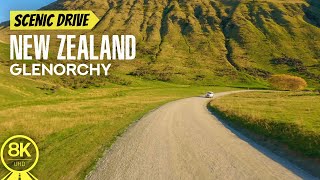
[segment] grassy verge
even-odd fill
[[[2,91],[7,93],[0,103],[0,145],[9,137],[18,134],[24,134],[34,139],[38,144],[40,151],[40,159],[38,164],[32,172],[38,179],[83,179],[86,175],[93,167],[98,158],[103,154],[104,150],[112,144],[118,135],[119,135],[133,122],[149,111],[169,101],[181,98],[202,94],[208,90],[217,91],[231,90],[233,88],[205,87],[196,87],[172,85],[154,82],[138,87],[128,87],[113,85],[102,88],[97,88],[73,90],[61,89],[52,94],[47,94],[36,88],[35,83],[42,84],[39,81],[26,83],[26,86],[20,88],[19,84],[26,81],[15,77],[16,85],[12,81],[10,85],[2,84]],[[0,165],[0,177],[2,177],[9,172]]]
[[[306,157],[319,158],[320,156],[320,103],[319,105],[320,97],[318,94],[309,92],[248,92],[244,93],[235,94],[215,99],[210,103],[210,107],[212,110],[223,118],[230,121],[234,124],[248,129],[253,132],[278,141],[286,145],[291,149],[303,153]]]

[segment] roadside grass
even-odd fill
[[[129,87],[114,85],[108,87],[73,90],[59,89],[56,93],[48,95],[36,88],[29,87],[27,82],[26,85],[25,94],[16,98],[15,93],[9,94],[18,87],[13,86],[4,90],[9,93],[4,97],[8,98],[0,102],[0,143],[2,144],[8,137],[18,134],[22,134],[32,137],[37,143],[40,150],[40,159],[38,164],[32,172],[38,179],[83,179],[86,175],[94,166],[99,157],[101,157],[106,148],[110,147],[116,137],[123,133],[129,125],[140,118],[149,111],[165,103],[176,99],[198,95],[202,94],[209,90],[217,92],[235,89],[234,88],[212,87],[199,87],[172,85],[154,82],[144,82],[145,86],[137,87]],[[2,177],[9,172],[0,165],[0,177]],[[35,81],[36,84],[41,82]],[[25,82],[24,78],[21,82]]]
[[[320,158],[320,95],[312,92],[246,92],[244,93],[234,94],[215,99],[210,104],[211,109],[225,119],[230,121],[236,125],[248,129],[253,132],[275,140],[287,145],[292,150],[302,153],[307,157]]]

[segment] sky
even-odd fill
[[[56,0],[1,0],[0,3],[0,23],[4,21],[5,21],[9,20],[10,16],[10,10],[36,10],[55,1]]]

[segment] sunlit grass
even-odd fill
[[[320,95],[312,92],[249,92],[245,93],[235,94],[212,100],[211,105],[217,113],[219,113],[226,118],[239,125],[248,128],[256,133],[264,135],[280,141],[286,144],[291,148],[299,151],[309,156],[320,157],[320,151]]]
[[[61,92],[51,95],[46,95],[42,92],[37,96],[29,96],[24,98],[19,101],[15,99],[8,100],[4,103],[0,104],[0,142],[13,135],[18,134],[24,134],[31,137],[37,142],[40,149],[40,161],[32,173],[40,179],[76,179],[83,178],[93,166],[97,160],[108,146],[110,146],[115,139],[117,135],[121,134],[130,124],[152,109],[157,107],[166,102],[181,98],[202,94],[208,90],[220,91],[225,90],[229,90],[232,88],[179,86],[175,85],[166,86],[161,83],[156,87],[157,82],[153,82],[154,85],[149,87],[127,87],[101,88],[73,91],[67,93]],[[0,176],[4,176],[7,172],[2,166],[0,172]]]

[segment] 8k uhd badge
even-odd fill
[[[1,151],[1,161],[5,168],[10,171],[2,180],[36,180],[38,179],[29,172],[36,166],[39,158],[39,151],[37,146],[35,142],[30,138],[26,136],[22,135],[15,135],[6,140],[2,146]]]

